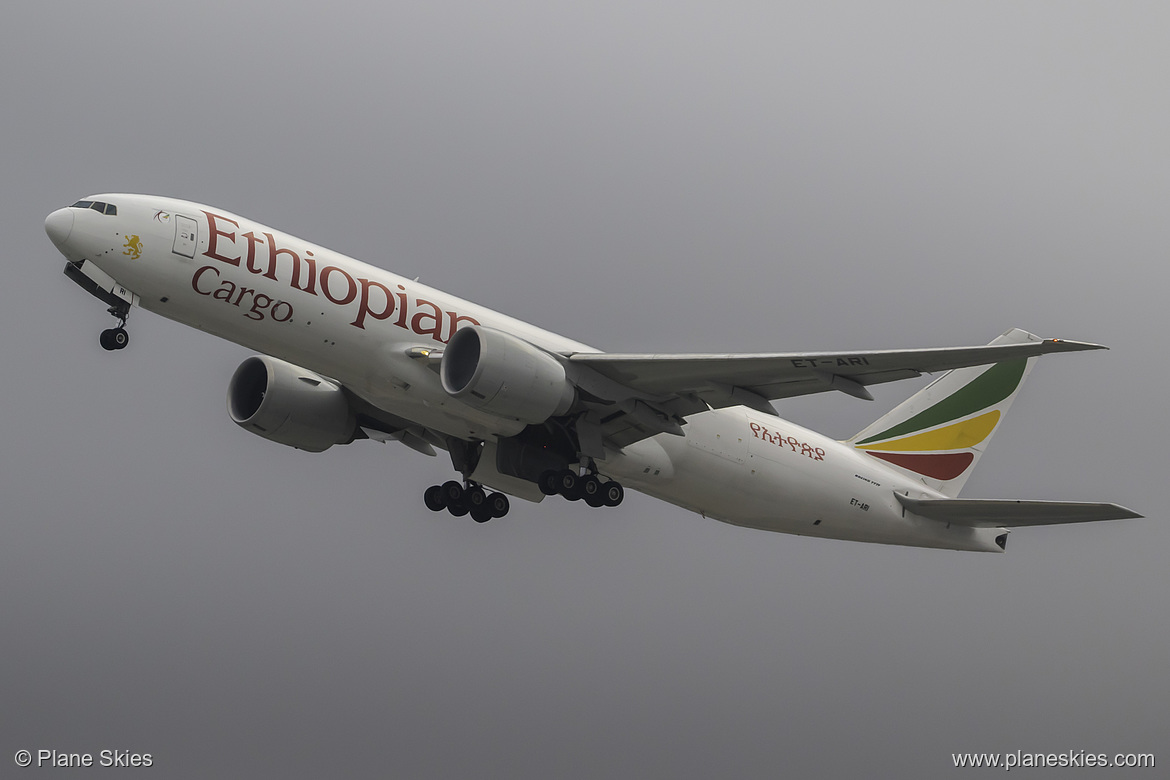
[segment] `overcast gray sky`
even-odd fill
[[[1164,3],[1053,2],[124,3],[12,3],[0,29],[0,125],[5,253],[0,438],[0,767],[20,748],[152,753],[155,776],[661,777],[819,775],[940,777],[957,751],[1151,752],[1170,765],[1170,646],[1165,403],[1170,106],[1166,93],[1170,15]],[[247,435],[225,415],[226,382],[247,351],[141,311],[130,318],[131,348],[106,354],[96,338],[113,320],[67,278],[42,226],[47,212],[97,191],[143,191],[212,203],[610,351],[898,348],[983,343],[1010,327],[1112,345],[1112,352],[1046,357],[1035,370],[965,496],[1120,501],[1149,519],[1015,532],[1005,556],[868,546],[739,530],[632,493],[620,510],[598,512],[562,501],[523,505],[486,527],[425,511],[421,490],[449,476],[448,461],[369,441],[311,456]],[[917,389],[917,383],[880,387],[876,403],[826,396],[782,403],[781,414],[844,439]]]

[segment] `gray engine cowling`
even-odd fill
[[[449,395],[473,407],[503,418],[518,420],[527,424],[538,424],[569,411],[576,398],[575,386],[568,380],[564,367],[555,357],[524,340],[497,330],[476,325],[462,328],[453,335],[444,349],[440,367],[442,386]]]
[[[232,420],[245,429],[269,440],[311,452],[321,452],[336,444],[345,444],[354,440],[356,427],[355,415],[339,386],[313,372],[268,356],[254,356],[244,361],[236,370],[229,384],[228,395],[228,411]]]

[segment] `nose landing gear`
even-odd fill
[[[130,308],[128,304],[123,303],[109,308],[108,312],[118,318],[119,322],[118,327],[104,330],[101,332],[99,341],[102,347],[108,351],[120,350],[126,347],[128,343],[128,334],[124,327],[128,317]]]

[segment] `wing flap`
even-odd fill
[[[998,499],[916,499],[900,493],[895,493],[899,502],[909,511],[920,516],[953,524],[977,528],[1020,527],[1141,518],[1140,514],[1114,503],[1071,502]]]

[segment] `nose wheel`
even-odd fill
[[[122,327],[107,329],[102,331],[99,338],[101,346],[108,351],[114,351],[122,349],[126,347],[128,343],[128,332]]]
[[[128,334],[125,327],[129,312],[129,304],[116,305],[109,308],[108,312],[118,318],[119,322],[118,327],[102,330],[99,340],[101,345],[106,351],[114,351],[124,349],[128,344]]]

